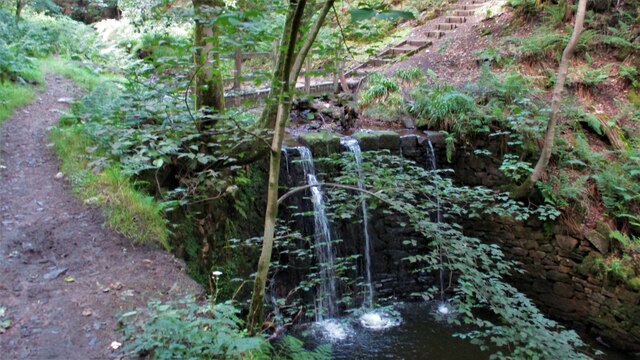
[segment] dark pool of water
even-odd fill
[[[471,360],[480,360],[489,359],[490,353],[481,351],[479,347],[451,335],[461,331],[442,320],[438,322],[432,314],[436,311],[433,306],[426,304],[407,304],[398,309],[402,317],[402,323],[398,326],[383,330],[367,330],[358,325],[356,320],[352,324],[352,330],[346,339],[333,341],[333,359],[392,359],[417,360],[440,359]],[[601,349],[607,353],[600,359],[617,360],[628,360],[633,358],[627,355]],[[308,345],[315,345],[328,342],[328,340],[316,336],[304,338]]]

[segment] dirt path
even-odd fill
[[[79,96],[79,91],[67,80],[54,76],[47,76],[49,86],[34,103],[19,110],[0,127],[0,313],[6,307],[6,315],[0,321],[10,319],[14,324],[0,336],[0,359],[110,359],[118,356],[110,348],[111,341],[120,340],[120,334],[115,330],[117,313],[134,308],[152,298],[176,297],[181,294],[199,292],[200,288],[185,274],[182,263],[163,251],[150,248],[133,247],[130,241],[109,230],[102,227],[103,220],[99,209],[83,207],[80,201],[72,196],[67,181],[55,178],[59,164],[47,143],[47,131],[60,117],[58,110],[65,110],[68,105],[58,102],[59,98]]]

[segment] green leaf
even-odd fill
[[[351,20],[354,22],[358,22],[366,20],[375,17],[377,14],[377,12],[371,9],[364,9],[360,8],[362,9],[354,9],[350,11],[351,15]]]

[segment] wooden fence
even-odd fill
[[[276,50],[269,52],[243,52],[239,47],[232,55],[224,58],[233,60],[234,66],[233,77],[223,79],[226,86],[232,85],[231,90],[225,93],[226,102],[228,106],[237,106],[246,101],[253,101],[266,98],[269,92],[268,88],[257,88],[243,89],[243,81],[248,80],[252,80],[258,78],[254,73],[245,73],[244,61],[256,59],[270,59],[274,68],[278,54]],[[339,89],[342,73],[344,66],[344,60],[340,60],[334,59],[331,69],[321,80],[314,83],[313,78],[313,73],[322,73],[326,69],[313,69],[313,64],[311,56],[307,56],[304,68],[300,75],[303,77],[303,84],[296,84],[295,89],[300,92],[310,95],[318,95],[335,92]],[[320,52],[312,49],[311,54]],[[275,45],[273,49],[278,49]]]

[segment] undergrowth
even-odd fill
[[[90,63],[73,62],[68,60],[57,57],[50,57],[40,61],[43,72],[55,73],[72,80],[78,85],[86,90],[91,91],[100,85],[108,77],[103,74],[99,74],[91,67]]]
[[[135,187],[130,178],[124,175],[117,167],[112,165],[101,169],[100,157],[104,154],[97,153],[96,145],[85,135],[82,124],[66,125],[63,120],[62,124],[51,130],[50,137],[55,146],[56,153],[62,161],[62,171],[68,178],[77,194],[89,205],[98,205],[102,206],[106,219],[106,223],[117,231],[139,243],[159,242],[165,249],[170,249],[169,238],[169,233],[159,205],[152,197],[144,194]]]
[[[13,112],[17,108],[29,104],[34,98],[38,90],[33,86],[26,84],[18,84],[10,82],[0,82],[0,123],[7,119]]]

